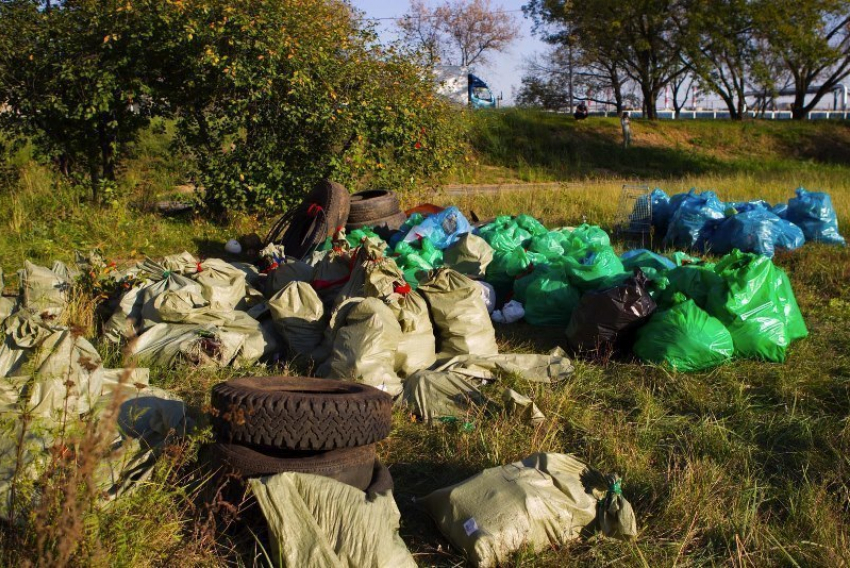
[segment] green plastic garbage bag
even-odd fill
[[[626,278],[630,275],[625,269],[619,258],[610,246],[591,245],[587,250],[586,256],[580,261],[570,257],[564,258],[564,269],[571,283],[583,291],[595,289],[602,285],[610,286],[616,282],[617,278]]]
[[[465,233],[455,243],[443,251],[443,258],[445,266],[453,269],[471,278],[479,279],[485,276],[487,268],[493,259],[494,252],[491,246],[482,238],[471,233]]]
[[[450,355],[473,354],[485,356],[498,354],[494,329],[479,286],[473,281],[451,269],[439,269],[430,273],[429,277],[420,284],[419,291],[428,303],[437,336],[439,352]]]
[[[675,302],[673,297],[677,294],[682,294],[695,301],[697,305],[705,309],[708,304],[708,295],[711,290],[723,285],[722,279],[715,273],[713,266],[707,266],[695,264],[679,266],[667,272],[665,276],[667,280],[665,290],[660,294],[658,302],[661,307],[672,306]]]
[[[478,233],[495,251],[508,252],[512,251],[518,247],[524,246],[530,241],[532,234],[528,231],[520,227],[515,220],[508,216],[501,216],[496,218],[493,222],[481,228]]]
[[[563,266],[561,263],[556,265],[536,265],[527,270],[525,274],[519,276],[513,282],[513,294],[512,299],[524,305],[527,299],[527,293],[529,286],[542,276],[543,273],[551,273],[559,270],[560,276],[566,277],[566,273],[562,271]]]
[[[568,454],[540,453],[507,465],[488,469],[458,484],[438,490],[419,500],[442,532],[454,546],[463,551],[472,565],[482,568],[511,564],[517,551],[523,549],[539,552],[554,546],[562,546],[579,537],[585,529],[601,528],[606,536],[630,538],[637,534],[636,520],[631,506],[622,496],[621,483],[617,476],[605,476]]]
[[[791,342],[808,337],[808,330],[797,302],[791,284],[787,275],[782,269],[775,267],[774,273],[776,280],[774,284],[780,304],[783,307],[787,328],[788,335]]]
[[[545,226],[532,216],[523,214],[516,217],[515,221],[516,225],[529,233],[532,237],[546,234],[548,231]]]
[[[399,344],[402,339],[402,332],[394,313],[383,301],[376,298],[354,298],[343,303],[332,316],[330,325],[333,335],[332,352],[329,358],[318,370],[319,375],[327,378],[353,381],[375,387],[395,397],[402,392],[402,383],[395,370]]]
[[[610,246],[610,238],[608,234],[598,226],[586,224],[582,224],[571,232],[571,236],[580,240],[591,246]]]
[[[403,272],[405,281],[412,286],[413,290],[417,288],[419,283],[417,276],[419,272],[432,270],[443,262],[443,253],[432,245],[427,239],[423,239],[414,243],[410,243],[402,241],[397,244],[393,251],[392,256],[400,270]]]
[[[566,327],[569,323],[573,312],[579,302],[581,295],[575,286],[571,284],[562,273],[555,269],[543,269],[535,272],[524,293],[525,299],[523,303],[525,311],[525,320],[532,325],[545,326],[557,326]]]
[[[793,339],[792,334],[805,336],[805,328],[789,286],[785,286],[779,270],[767,257],[735,250],[717,263],[715,270],[723,284],[712,289],[708,297],[708,311],[720,319],[731,332],[735,345],[736,354],[744,357],[776,362],[784,362],[787,348]]]
[[[443,251],[437,248],[430,239],[426,237],[419,240],[420,255],[423,259],[434,267],[442,265],[444,256]]]
[[[513,290],[515,280],[529,271],[532,267],[532,261],[527,251],[521,247],[517,247],[509,252],[495,251],[493,260],[486,270],[485,281],[493,286],[497,294],[497,305],[505,302]]]
[[[633,351],[643,361],[660,364],[665,363],[674,369],[682,371],[696,371],[710,368],[729,362],[734,352],[734,346],[731,334],[720,321],[699,308],[693,300],[685,300],[684,296],[680,294],[675,297],[680,302],[668,309],[657,311],[644,326],[638,329]]]
[[[529,247],[529,251],[540,254],[551,260],[562,257],[570,247],[569,238],[563,233],[556,230],[532,237]]]
[[[324,306],[316,291],[307,282],[292,282],[287,285],[270,300],[268,304],[275,327],[278,332],[284,339],[292,355],[310,356],[323,340],[323,336],[328,320],[325,316]]]
[[[271,542],[270,561],[276,566],[288,568],[362,568],[370,567],[416,568],[416,563],[399,535],[400,515],[390,490],[371,499],[362,491],[333,479],[316,475],[290,472],[248,481],[249,485],[268,523]]]

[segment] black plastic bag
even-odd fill
[[[622,285],[603,290],[586,292],[573,312],[567,330],[567,338],[570,345],[575,351],[591,351],[602,350],[607,346],[614,347],[649,318],[656,309],[656,305],[646,288],[647,278],[639,269],[634,276],[625,281]]]

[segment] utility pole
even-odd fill
[[[572,34],[570,34],[568,41],[568,86],[569,108],[569,114],[572,115],[574,111],[573,82],[573,43]]]

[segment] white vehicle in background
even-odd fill
[[[435,66],[434,71],[437,93],[459,104],[470,105],[475,109],[496,108],[499,100],[494,95],[487,83],[469,72],[468,68],[460,66]]]

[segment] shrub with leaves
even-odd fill
[[[169,97],[180,110],[180,138],[185,148],[195,156],[207,203],[217,211],[258,209],[275,212],[295,199],[319,179],[326,176],[355,188],[367,185],[403,189],[431,179],[450,167],[462,151],[463,114],[435,95],[429,77],[402,54],[379,47],[373,32],[363,27],[349,6],[340,0],[189,0],[173,3],[173,21],[181,21],[182,29],[173,38],[172,52],[182,54],[166,80],[172,90]]]
[[[66,0],[59,2],[36,0],[8,0],[0,3],[0,100],[6,107],[0,115],[0,125],[8,132],[30,138],[40,154],[55,161],[64,174],[88,177],[95,197],[114,186],[117,161],[121,150],[146,124],[155,98],[151,83],[162,74],[154,68],[160,61],[149,48],[157,43],[152,36],[158,29],[160,3],[153,0],[135,1]]]

